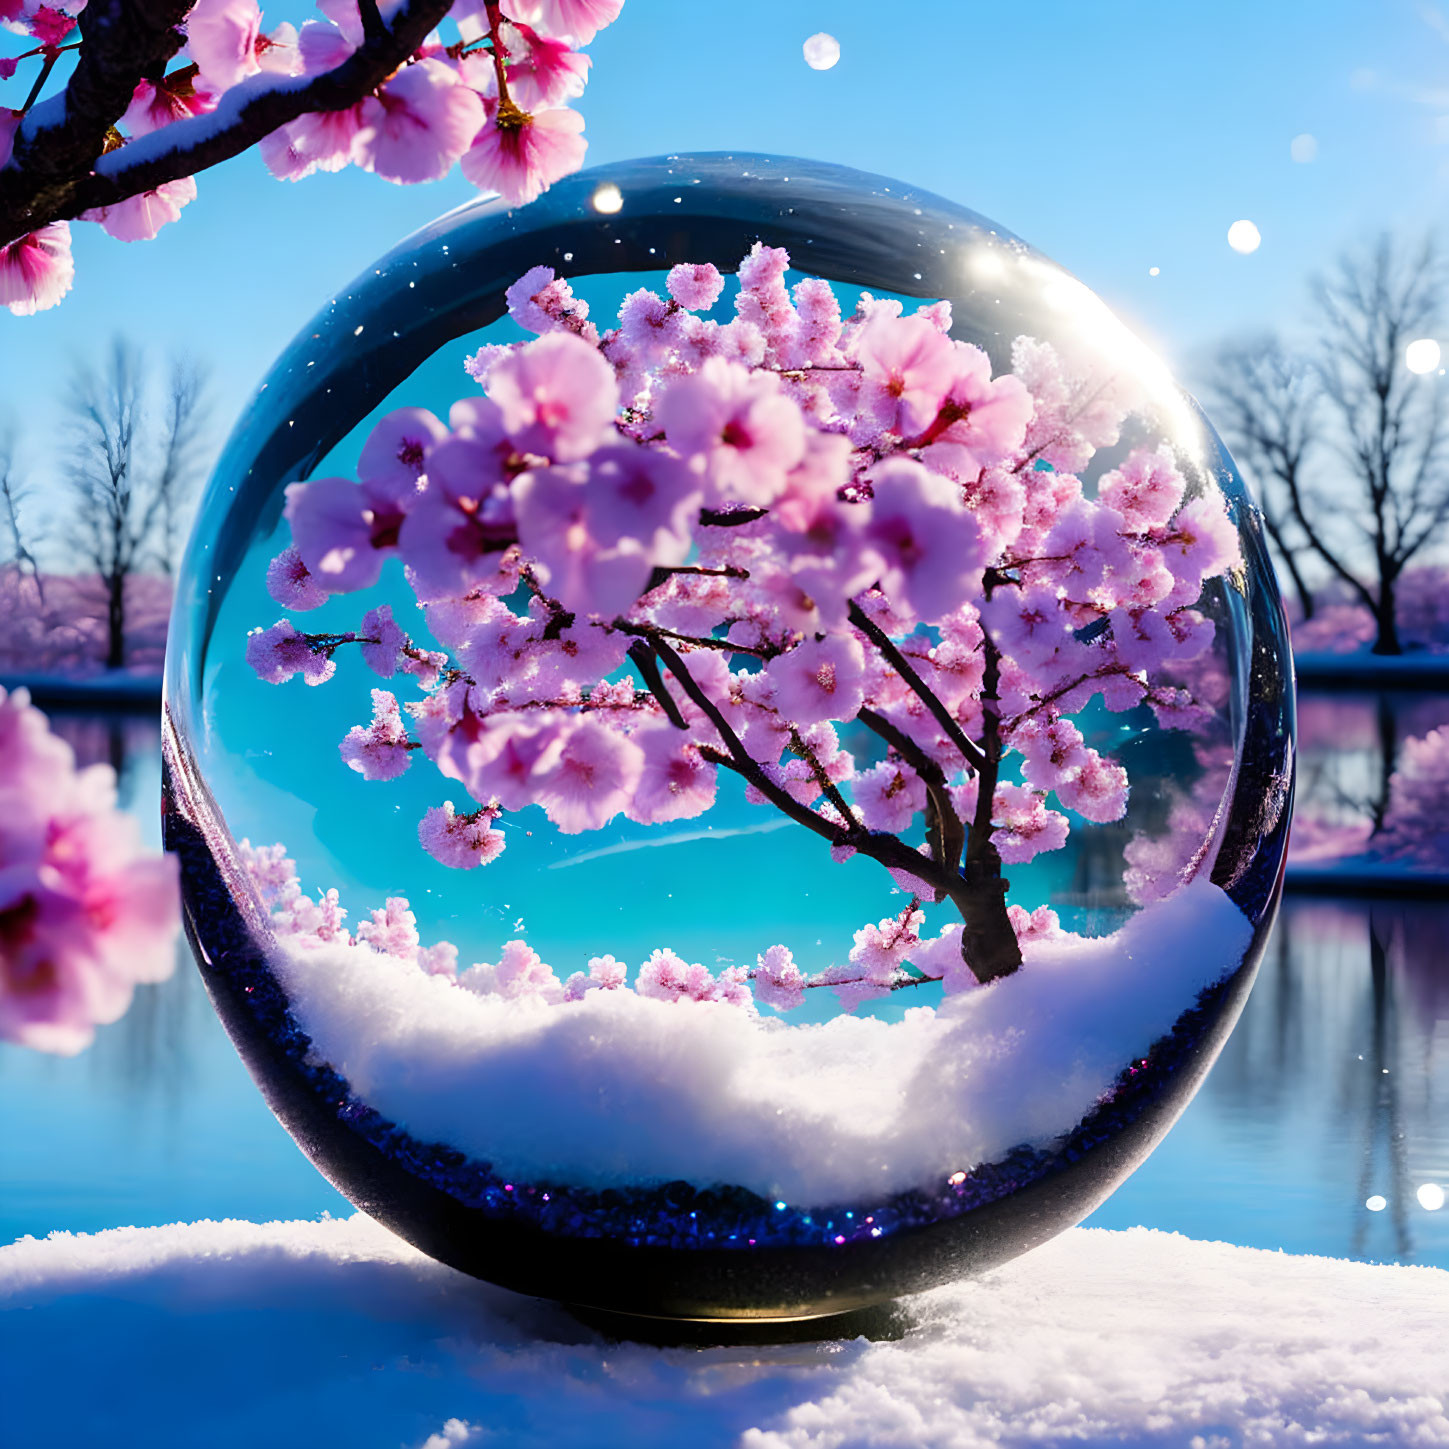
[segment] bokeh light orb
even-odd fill
[[[1405,348],[1405,364],[1409,371],[1417,375],[1426,375],[1433,372],[1439,368],[1442,354],[1439,342],[1431,337],[1412,340]]]
[[[1291,796],[1293,705],[1286,633],[1256,514],[1214,432],[1156,359],[1079,281],[988,220],[923,190],[833,166],[758,156],[670,156],[581,173],[524,210],[470,204],[415,234],[322,308],[263,381],[211,478],[178,591],[167,677],[165,827],[181,862],[189,933],[215,1007],[271,1106],[305,1152],[351,1200],[442,1261],[508,1287],[622,1313],[705,1320],[802,1318],[854,1309],[1000,1263],[1081,1219],[1151,1150],[1194,1093],[1242,1007],[1276,904]]]
[[[808,37],[802,47],[804,57],[808,66],[815,70],[826,70],[832,68],[838,63],[841,52],[839,43],[834,36],[824,32],[819,32]]]
[[[1231,224],[1227,233],[1227,240],[1231,249],[1240,254],[1247,255],[1254,253],[1259,249],[1262,240],[1260,230],[1250,219],[1240,219]]]

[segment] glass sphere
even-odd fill
[[[1192,401],[1087,288],[999,227],[925,191],[833,166],[756,156],[673,156],[585,172],[522,211],[469,204],[407,240],[323,309],[271,371],[221,456],[190,544],[168,657],[165,816],[197,959],[221,1017],[279,1119],[352,1201],[440,1260],[508,1287],[606,1310],[685,1319],[797,1319],[854,1309],[999,1263],[1080,1220],[1144,1158],[1193,1095],[1241,1009],[1276,904],[1292,785],[1292,688],[1285,629],[1257,518],[1230,460]]]

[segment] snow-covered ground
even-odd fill
[[[455,1445],[566,1449],[738,1446],[742,1449],[841,1449],[845,1446],[1142,1445],[1222,1449],[1242,1445],[1449,1445],[1449,1272],[1272,1254],[1139,1229],[1118,1233],[1077,1229],[989,1276],[908,1300],[904,1337],[758,1348],[660,1349],[605,1340],[555,1307],[486,1287],[432,1262],[361,1215],[349,1219],[294,1223],[204,1223],[22,1241],[0,1251],[0,1439],[18,1445],[321,1449],[441,1449]]]

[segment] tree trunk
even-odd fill
[[[1396,583],[1382,577],[1375,612],[1377,635],[1372,651],[1375,655],[1399,655],[1403,652],[1397,631],[1396,608]]]
[[[108,640],[106,667],[113,669],[124,667],[126,653],[125,630],[125,587],[126,579],[124,574],[112,574],[107,581],[107,614]]]
[[[985,984],[1015,972],[1022,963],[1021,950],[1007,911],[1007,894],[1009,883],[1001,874],[1001,862],[995,846],[988,844],[982,859],[974,861],[969,857],[962,871],[962,886],[954,898],[963,915],[962,957],[978,980]]]
[[[1396,769],[1398,748],[1397,723],[1392,702],[1387,692],[1379,692],[1376,711],[1379,752],[1379,780],[1378,789],[1371,806],[1372,832],[1375,836],[1383,830],[1390,800],[1392,779]]]

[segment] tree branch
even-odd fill
[[[947,736],[961,753],[973,770],[979,772],[986,766],[986,756],[968,737],[943,703],[928,687],[889,636],[870,619],[855,601],[851,599],[848,617],[853,626],[866,635],[900,676],[928,708]]]
[[[20,129],[11,166],[0,172],[0,244],[89,209],[111,205],[226,161],[303,114],[344,110],[369,94],[411,56],[450,9],[451,0],[403,0],[388,26],[333,69],[309,79],[258,75],[228,90],[214,113],[183,119],[103,155],[105,137],[128,106],[136,84],[180,47],[178,26],[190,8],[190,0],[93,0],[80,17],[86,40],[61,106],[38,108]]]

